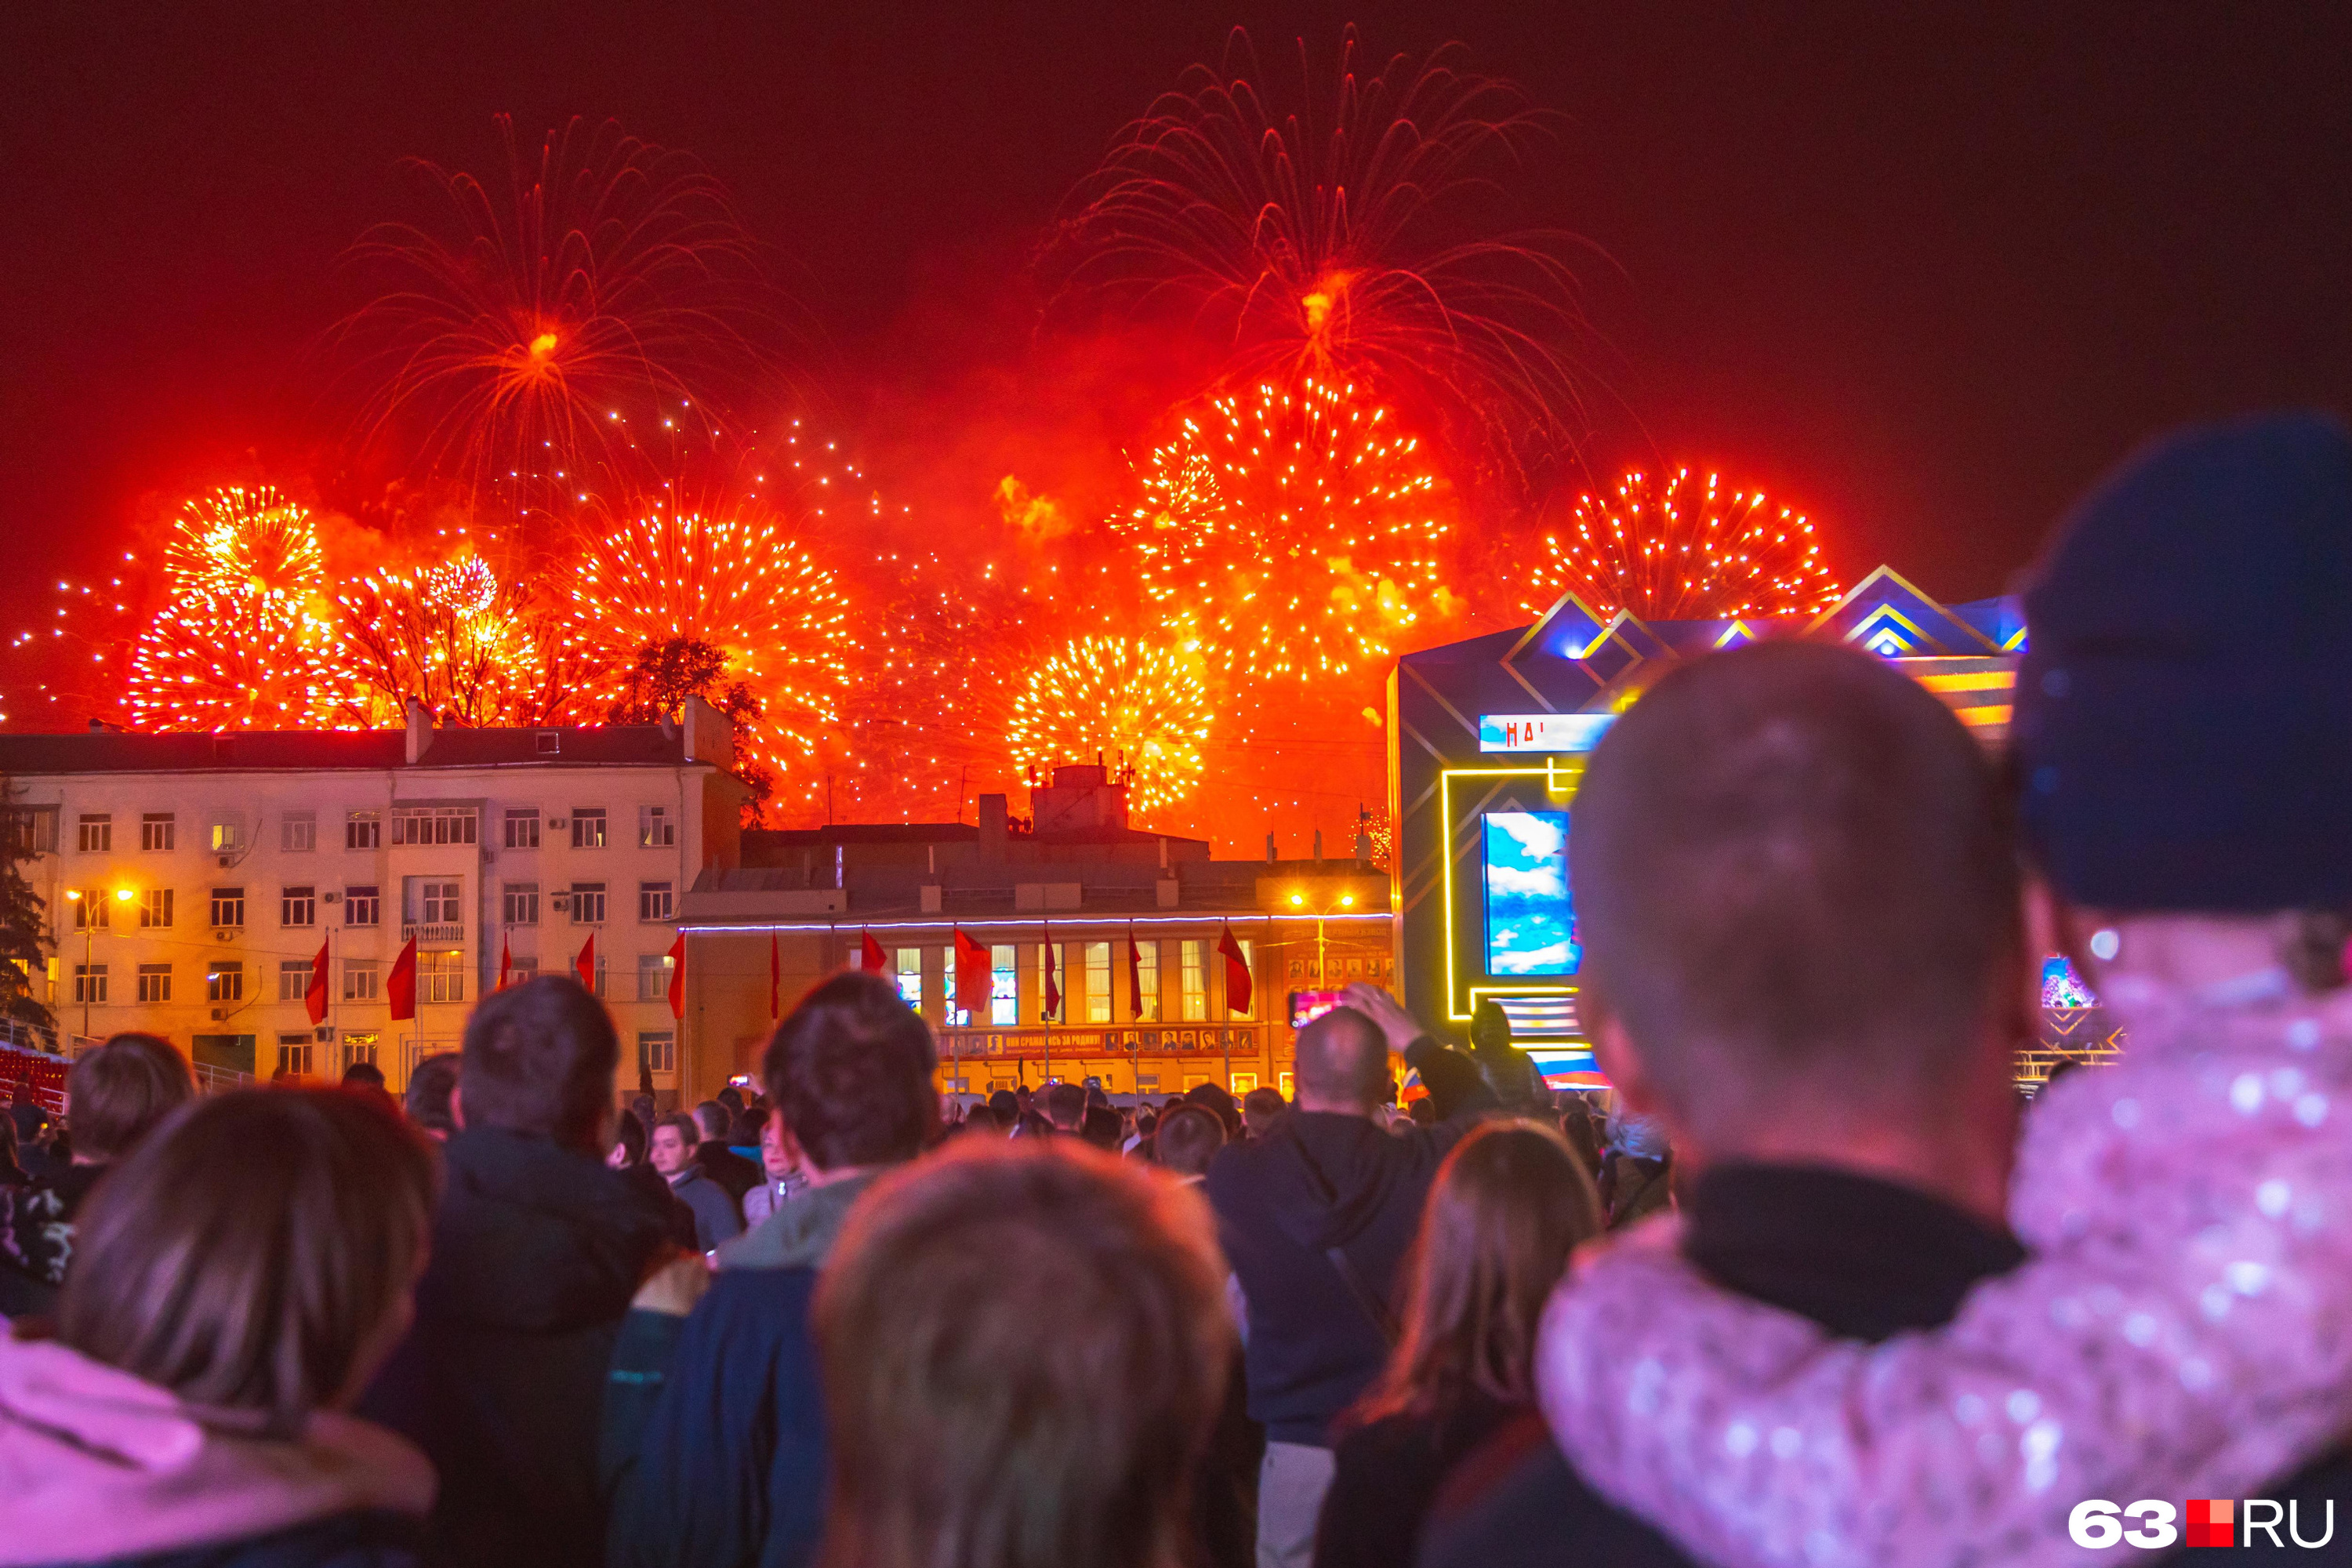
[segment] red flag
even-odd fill
[[[1145,1003],[1141,977],[1141,955],[1130,923],[1129,933],[1127,960],[1129,971],[1130,996],[1130,1020],[1140,1021],[1146,1016]]]
[[[512,965],[510,948],[510,939],[502,935],[498,988],[503,990],[509,986]]]
[[[305,994],[306,1009],[313,1026],[323,1023],[328,1012],[329,1001],[329,976],[330,961],[328,942],[322,940],[321,947],[314,958],[310,980]]]
[[[886,972],[887,963],[884,950],[867,930],[863,932],[859,967],[865,972],[879,975]]]
[[[954,1009],[967,1011],[974,1021],[984,1021],[991,984],[991,955],[988,948],[956,928],[954,931]]]
[[[593,992],[594,988],[594,934],[592,930],[573,966],[581,984]]]
[[[1050,927],[1045,927],[1047,939],[1043,947],[1042,984],[1045,1022],[1055,1021],[1062,1007],[1062,994],[1056,981],[1055,950],[1050,942]]]
[[[396,959],[386,983],[386,995],[389,1005],[389,1016],[393,1021],[411,1020],[416,1016],[416,945],[415,938],[411,936]]]
[[[1253,987],[1247,959],[1227,924],[1223,929],[1217,950],[1226,962],[1226,995],[1229,1014],[1245,1015],[1250,1011]]]
[[[778,933],[771,932],[771,1016],[772,1022],[780,1018],[781,963]]]
[[[686,965],[686,937],[681,930],[668,952],[672,968],[667,988],[667,999],[674,1019],[682,1019],[683,999],[683,985]]]

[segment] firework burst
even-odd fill
[[[379,570],[359,577],[337,594],[345,667],[356,685],[348,703],[361,722],[396,725],[409,700],[469,726],[532,724],[553,721],[568,696],[569,640],[551,616],[537,612],[526,591],[499,576],[480,557],[467,552],[414,571]]]
[[[1572,446],[1586,397],[1580,352],[1591,338],[1570,259],[1580,243],[1558,230],[1497,231],[1492,215],[1546,124],[1513,85],[1467,70],[1453,47],[1418,63],[1398,55],[1375,75],[1351,27],[1344,36],[1333,91],[1281,107],[1267,94],[1246,36],[1236,31],[1222,70],[1199,67],[1123,132],[1098,169],[1074,192],[1063,236],[1076,258],[1072,278],[1144,309],[1172,309],[1229,354],[1236,374],[1371,379],[1412,392],[1453,425],[1481,434],[1508,460]]]
[[[215,595],[250,593],[306,601],[317,594],[326,581],[325,558],[316,525],[308,510],[267,486],[226,487],[186,503],[167,541],[164,560],[166,574],[175,593],[202,591]]]
[[[1257,680],[1342,681],[1376,673],[1416,626],[1451,609],[1452,597],[1441,582],[1440,554],[1450,531],[1444,487],[1413,437],[1397,429],[1385,408],[1357,397],[1353,388],[1310,379],[1293,391],[1265,384],[1249,395],[1214,398],[1181,417],[1171,438],[1152,451],[1141,467],[1142,499],[1120,526],[1141,560],[1145,593],[1180,640],[1221,674]]]
[[[1843,590],[1822,556],[1814,528],[1804,517],[1769,504],[1762,491],[1727,491],[1715,473],[1697,478],[1685,468],[1668,474],[1627,473],[1609,499],[1580,495],[1564,528],[1546,537],[1547,555],[1529,574],[1522,611],[1539,616],[1565,593],[1572,593],[1604,617],[1622,610],[1645,620],[1710,619],[1821,613],[1834,605]]]
[[[1097,753],[1129,772],[1134,811],[1147,816],[1183,802],[1200,785],[1204,769],[1202,748],[1210,734],[1213,709],[1198,656],[1118,636],[1078,638],[1032,668],[1013,703],[1005,738],[1015,766],[1048,773],[1053,766]]]
[[[299,600],[278,593],[199,587],[179,595],[150,623],[132,651],[124,707],[137,729],[164,731],[287,730],[351,726],[347,699],[354,681],[341,661],[335,629]]]

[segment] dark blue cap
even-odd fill
[[[2352,438],[2338,421],[2317,414],[2269,415],[2175,433],[2138,451],[2076,505],[2024,597],[2029,650],[2020,670],[2012,729],[2028,840],[2057,889],[2077,904],[2119,910],[2245,912],[2352,906]]]

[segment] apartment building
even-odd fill
[[[0,760],[16,829],[37,855],[24,869],[47,907],[51,952],[44,982],[62,1033],[92,1037],[135,1027],[169,1037],[209,1077],[333,1076],[356,1060],[375,1062],[397,1093],[416,1060],[457,1047],[470,1005],[501,983],[574,965],[585,952],[623,1036],[622,1092],[649,1072],[657,1091],[676,1089],[679,1042],[668,996],[678,897],[708,868],[735,865],[744,786],[731,775],[732,733],[725,717],[695,698],[675,724],[538,729],[438,728],[415,706],[404,731],[183,734],[0,734]],[[399,953],[416,942],[416,1016],[392,1020],[385,985]],[[305,1000],[322,949],[329,967],[325,1019],[314,1024]]]

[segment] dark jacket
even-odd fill
[[[1441,1117],[1440,1124],[1394,1134],[1352,1114],[1292,1110],[1261,1139],[1226,1146],[1212,1162],[1204,1186],[1246,1304],[1249,1413],[1275,1441],[1324,1445],[1333,1420],[1360,1396],[1387,1358],[1389,1344],[1380,1315],[1393,1320],[1392,1289],[1437,1166],[1477,1115],[1493,1110],[1496,1100],[1467,1058],[1424,1037],[1407,1053]]]
[[[110,1561],[103,1568],[419,1568],[427,1562],[425,1531],[416,1520],[390,1511],[365,1510],[332,1515],[253,1539]]]
[[[1547,1116],[1552,1111],[1552,1094],[1532,1058],[1523,1049],[1506,1044],[1474,1047],[1468,1054],[1504,1110],[1515,1115]]]
[[[1314,1568],[1410,1568],[1421,1526],[1449,1470],[1509,1420],[1530,1407],[1504,1403],[1474,1389],[1443,1413],[1390,1415],[1346,1432],[1336,1445],[1334,1479],[1325,1497],[1314,1550]]]
[[[416,1322],[363,1398],[359,1413],[412,1438],[434,1463],[442,1485],[433,1521],[436,1554],[459,1568],[593,1564],[603,1555],[602,1512],[597,1501],[594,1450],[607,1367],[623,1314],[666,1237],[669,1215],[657,1198],[593,1155],[501,1128],[461,1130],[446,1143],[446,1186],[436,1218],[430,1259],[416,1295]]]
[[[669,1184],[674,1197],[692,1212],[695,1222],[697,1250],[708,1251],[740,1235],[743,1227],[739,1198],[731,1195],[698,1165],[689,1167]]]
[[[637,1310],[630,1313],[613,1359],[600,1460],[611,1513],[608,1560],[616,1568],[782,1568],[813,1560],[823,1521],[825,1441],[817,1369],[808,1316],[818,1272],[868,1176],[805,1190],[782,1204],[760,1227],[721,1248],[712,1285],[688,1318]]]
[[[697,1145],[693,1160],[702,1172],[726,1192],[739,1211],[745,1194],[761,1184],[764,1173],[759,1163],[735,1152],[732,1148],[717,1140],[705,1140]]]
[[[108,1167],[103,1163],[56,1164],[26,1185],[0,1188],[0,1317],[52,1314],[70,1260],[78,1213]]]

